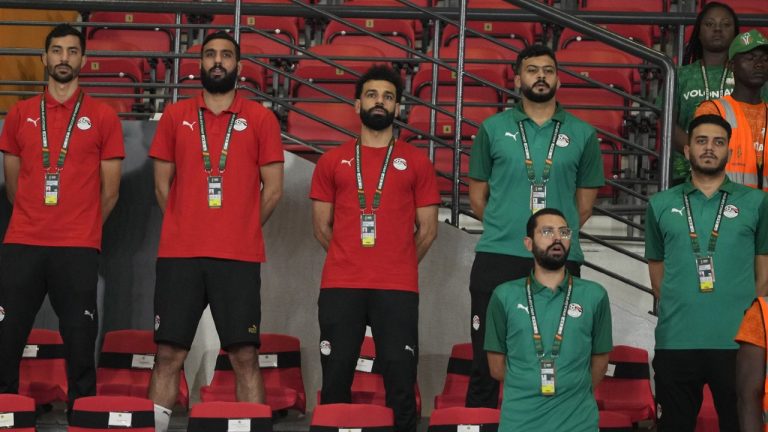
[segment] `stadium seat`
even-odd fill
[[[262,334],[259,361],[261,372],[266,394],[266,403],[274,411],[294,409],[304,413],[306,408],[306,399],[301,372],[301,361],[299,340],[294,337],[278,334]],[[201,387],[201,398],[203,402],[221,401],[230,402],[235,402],[235,378],[227,353],[221,350],[217,359],[214,375],[210,385]]]
[[[636,92],[639,87],[640,77],[635,65],[641,64],[640,60],[621,51],[610,47],[582,49],[578,43],[573,43],[562,49],[556,53],[560,71],[559,76],[560,82],[565,86],[578,86],[587,87],[592,86],[588,82],[561,71],[565,68],[580,75],[621,89],[628,93]],[[605,64],[627,65],[627,67],[606,67]],[[565,63],[573,63],[573,65],[565,65]]]
[[[644,349],[621,345],[616,345],[610,353],[608,371],[605,377],[595,390],[595,397],[601,410],[615,412],[629,416],[633,423],[655,419],[655,404],[651,390],[648,354]]]
[[[91,432],[95,431],[112,432],[116,429],[139,432],[154,432],[154,406],[151,400],[142,398],[119,396],[90,396],[75,400],[68,432]]]
[[[481,408],[449,407],[451,408],[436,409],[433,411],[429,421],[428,432],[466,431],[475,430],[483,431],[490,430],[497,430],[500,419],[500,413],[499,409]]]
[[[261,16],[241,15],[240,39],[240,43],[259,47],[261,52],[272,55],[285,55],[287,56],[295,54],[295,50],[289,46],[252,31],[251,29],[260,30],[265,32],[292,45],[299,45],[299,29],[297,20],[291,17]],[[224,30],[228,31],[233,27],[234,17],[230,15],[216,15],[210,25],[220,26]]]
[[[600,24],[600,26],[610,31],[646,46],[652,49],[654,42],[653,26],[648,25],[606,24]],[[570,28],[565,28],[560,35],[558,46],[565,47],[574,42],[582,42],[582,46],[594,47],[601,49],[610,46],[601,42],[597,41],[582,33]]]
[[[567,111],[597,128],[618,136],[624,136],[624,126],[625,111],[621,108],[625,106],[623,97],[608,90],[597,88],[575,88],[561,87],[557,93],[557,100]],[[611,139],[599,131],[600,138]],[[574,106],[582,106],[585,108],[574,108]]]
[[[469,120],[479,125],[486,119],[494,114],[499,113],[497,109],[488,107],[468,106],[464,106],[462,112],[462,119],[463,119],[461,135],[461,139],[473,139],[479,128],[465,121]],[[417,105],[412,108],[408,118],[408,125],[418,131],[423,131],[426,135],[429,131],[431,109],[423,105]],[[438,112],[436,116],[435,125],[435,135],[442,138],[455,138],[455,122],[454,117]],[[400,138],[406,141],[410,141],[415,138],[423,138],[423,136],[414,131],[403,128],[401,131]],[[452,113],[456,111],[454,106],[442,106],[440,107]],[[468,97],[466,101],[473,100]]]
[[[633,424],[629,416],[619,413],[607,411],[599,411],[599,432],[633,432]]]
[[[580,0],[579,9],[593,11],[628,11],[651,12],[666,12],[666,4],[664,0]]]
[[[348,99],[355,100],[355,85],[359,76],[363,75],[376,62],[353,60],[330,60],[358,74],[358,76],[323,61],[309,58],[299,60],[294,72],[295,76],[310,81],[318,86]],[[343,57],[384,57],[384,53],[377,48],[350,44],[337,43],[332,45],[318,45],[308,50],[313,53],[324,58],[336,56]],[[292,81],[292,93],[295,98],[312,98],[327,99],[334,102],[338,100],[311,87],[296,81]]]
[[[695,432],[719,432],[719,418],[714,403],[713,397],[709,386],[705,384],[703,390],[703,401],[697,418],[697,422]]]
[[[707,3],[714,1],[728,5],[738,14],[753,14],[766,13],[766,3],[762,0],[703,0],[699,2],[699,8],[703,7]]]
[[[35,426],[36,422],[35,415],[35,400],[26,396],[11,394],[0,394],[0,429],[4,432],[35,432]]]
[[[437,181],[439,193],[446,195],[452,193],[453,181],[453,165],[454,149],[436,144],[434,156],[434,163],[435,169],[438,175]],[[460,177],[464,182],[468,182],[469,162],[469,150],[472,144],[472,140],[461,140],[464,150],[461,155],[460,160]],[[421,144],[418,142],[410,142],[428,152],[428,143]],[[460,193],[468,193],[468,186],[460,184]]]
[[[442,392],[435,397],[435,409],[439,409],[453,407],[461,407],[465,406],[466,395],[468,386],[473,356],[472,343],[463,343],[461,344],[455,344],[452,348],[448,363],[446,376]],[[501,397],[500,395],[499,406],[501,402]]]
[[[213,432],[248,431],[272,432],[272,410],[269,405],[240,402],[203,402],[193,406],[189,414],[188,432]]]
[[[320,103],[300,102],[293,105],[295,108],[305,111],[346,130],[355,135],[350,135],[325,125],[294,110],[289,111],[287,118],[287,133],[303,140],[322,147],[335,146],[355,138],[359,134],[361,125],[359,116],[352,105],[341,103]]]
[[[347,430],[375,428],[376,432],[392,432],[394,423],[393,413],[391,409],[383,406],[364,404],[325,404],[327,405],[316,405],[310,424],[310,432],[328,432],[332,430]]]
[[[406,8],[407,6],[396,0],[348,0],[341,3],[345,6],[358,6],[393,7]],[[422,21],[418,20],[401,20],[408,23],[413,27],[413,29],[416,37],[422,36],[424,28]],[[422,7],[430,7],[435,5],[436,0],[414,0],[412,3]]]
[[[157,350],[152,330],[118,330],[107,332],[104,336],[97,372],[97,395],[104,396],[123,396],[146,397]],[[183,369],[180,373],[179,392],[177,403],[186,408],[189,403],[189,395],[188,386]]]
[[[127,105],[127,112],[132,111],[131,106],[140,103],[141,88],[134,85],[142,82],[144,74],[144,60],[136,57],[106,57],[89,54],[86,62],[82,67],[79,78],[86,92],[95,97],[99,97],[105,94],[116,94],[125,95],[125,97],[101,97],[101,101],[108,104],[121,113]],[[133,44],[125,41],[93,40],[88,43],[89,53],[93,51],[139,51],[140,49]],[[104,83],[113,84],[126,84],[126,87],[109,86],[99,85]]]
[[[24,349],[20,365],[19,394],[31,397],[39,404],[47,404],[57,401],[68,401],[68,389],[63,341],[58,331],[41,329],[33,329],[28,337],[27,344]]]
[[[523,46],[529,46],[535,43],[539,35],[543,33],[540,23],[530,22],[500,21],[485,21],[467,21],[466,26],[470,29],[480,33],[500,39],[504,42],[508,43],[512,40],[516,40],[522,42]],[[469,9],[500,9],[505,10],[520,9],[503,0],[469,0],[467,5]],[[448,45],[449,43],[458,39],[458,29],[454,26],[446,26],[443,44]],[[478,38],[467,32],[467,41]],[[514,55],[509,58],[516,58]]]
[[[392,59],[410,58],[411,54],[399,47],[392,45],[374,37],[363,33],[353,28],[332,20],[324,31],[322,40],[327,44],[341,43],[375,47],[384,53],[384,57]],[[412,24],[405,20],[383,19],[349,18],[349,22],[385,38],[400,45],[413,49],[415,45],[415,32]]]

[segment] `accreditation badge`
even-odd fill
[[[700,292],[707,293],[714,291],[714,285],[715,277],[713,263],[713,258],[709,256],[705,257],[700,257],[696,258],[697,269],[698,271]]]
[[[368,214],[363,213],[361,216],[361,241],[363,247],[372,247],[375,245],[376,233],[376,218],[374,213]]]
[[[209,208],[221,208],[222,206],[223,193],[222,186],[222,180],[223,180],[221,176],[208,176],[208,204]]]
[[[60,173],[46,173],[45,176],[44,204],[48,206],[54,206],[58,204],[58,197],[60,181]]]
[[[547,207],[546,204],[546,184],[531,184],[531,195],[530,207],[533,214],[540,210]]]
[[[554,396],[556,392],[555,391],[555,366],[554,359],[540,359],[541,394],[544,396]]]

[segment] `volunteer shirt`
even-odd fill
[[[13,106],[6,117],[0,139],[0,151],[20,158],[21,164],[16,195],[11,217],[3,243],[22,244],[40,246],[101,248],[102,230],[100,165],[102,160],[124,158],[124,149],[121,123],[112,108],[85,95],[72,130],[64,166],[60,173],[58,205],[50,206],[44,204],[45,176],[42,159],[42,150],[40,98],[45,96],[48,138],[51,172],[55,172],[65,133],[80,93],[78,90],[64,103],[57,102],[47,91],[43,95],[22,101]]]
[[[414,239],[414,230],[417,208],[438,205],[440,201],[434,169],[426,155],[413,146],[402,141],[396,141],[386,175],[380,206],[376,213],[376,238],[374,247],[363,247],[361,241],[361,211],[358,199],[355,162],[355,141],[353,140],[325,153],[318,162],[313,175],[310,199],[333,203],[333,233],[322,275],[321,288],[356,288],[418,291],[418,264]],[[365,213],[370,213],[374,195],[388,147],[376,148],[361,146],[362,172],[367,209]]]
[[[755,296],[755,254],[768,254],[768,195],[761,191],[732,182],[726,178],[718,192],[708,198],[692,185],[690,181],[652,196],[647,209],[645,255],[648,260],[664,261],[664,270],[656,331],[656,349],[734,349],[738,347],[733,340],[745,311]],[[683,195],[688,194],[702,255],[707,255],[708,245],[723,192],[729,193],[721,222],[713,262],[715,279],[713,292],[700,293],[698,271],[691,243]]]
[[[244,99],[237,95],[229,108],[216,115],[206,108],[201,92],[197,97],[178,102],[166,108],[158,126],[149,154],[153,158],[174,163],[175,171],[163,220],[158,256],[166,258],[209,257],[254,262],[265,262],[264,244],[260,220],[260,193],[261,187],[260,166],[283,161],[283,152],[277,120],[271,112],[259,104]],[[208,175],[204,169],[198,111],[201,107],[204,112],[205,126],[213,176],[219,176],[219,160],[231,115],[236,115],[222,181],[222,208],[208,208]]]
[[[495,115],[484,121],[479,130],[471,150],[469,177],[489,183],[490,194],[483,218],[483,232],[475,251],[496,253],[529,258],[533,256],[524,248],[525,226],[531,214],[530,205],[531,186],[525,166],[525,156],[518,126],[519,121],[523,121],[536,175],[536,182],[540,181],[554,128],[554,122],[550,119],[540,127],[524,113],[521,102],[514,108]],[[547,206],[556,208],[564,213],[569,226],[579,228],[579,215],[575,196],[577,188],[598,188],[604,185],[604,177],[601,153],[594,128],[568,113],[558,105],[553,118],[561,122],[550,178],[547,184]],[[574,229],[569,260],[583,263],[584,257],[579,243],[578,229]]]
[[[591,356],[610,352],[612,348],[612,333],[610,305],[606,290],[600,284],[574,277],[571,302],[565,324],[560,354],[555,361],[556,377],[556,394],[552,396],[541,396],[540,362],[535,349],[526,293],[526,278],[504,283],[495,289],[489,304],[484,348],[486,350],[506,355],[506,369],[499,431],[596,431],[598,427],[598,408],[592,391]],[[568,283],[567,276],[554,291],[538,283],[531,275],[531,285],[535,309],[545,352],[549,356],[561,315]]]

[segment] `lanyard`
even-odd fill
[[[84,93],[81,91],[73,110],[72,115],[68,124],[57,162],[57,170],[59,171],[63,169],[67,153],[71,135],[78,113],[82,103]],[[47,129],[47,123],[46,110],[45,95],[42,95],[40,105],[41,134],[42,144],[42,160],[44,169],[47,170],[50,168],[50,153]]]
[[[708,255],[710,256],[714,254],[719,233],[719,229],[728,196],[728,192],[723,191],[719,207],[718,213],[713,226],[708,246]],[[687,194],[683,191],[683,196],[689,230],[689,234],[691,241],[693,251],[695,255],[699,256],[701,251],[696,232],[694,221],[692,214],[689,198]]]
[[[553,158],[560,127],[560,122],[556,120],[553,120],[554,126],[553,134],[550,143],[544,168],[541,179],[542,184],[546,184],[550,176],[551,169],[553,162]],[[519,120],[518,125],[525,155],[525,162],[528,179],[534,185],[536,181],[532,158],[523,122]]]
[[[203,111],[202,106],[198,111],[201,147],[205,171],[210,175],[212,171],[207,139]],[[224,140],[219,162],[219,173],[222,174],[225,170],[227,158],[227,154],[233,128],[235,121],[236,115],[234,112],[230,117]]]
[[[707,73],[703,61],[700,63],[701,73],[705,90],[704,99],[707,100],[711,99]],[[724,89],[727,77],[729,74],[729,69],[724,66],[720,82],[719,92],[717,97],[723,97]]]
[[[571,297],[573,285],[573,277],[566,272],[568,279],[568,286],[565,297],[557,331],[555,335],[551,350],[551,358],[556,359],[559,355],[560,349],[563,339],[564,328]],[[528,304],[529,314],[532,323],[534,344],[539,358],[544,357],[544,350],[542,342],[533,300],[533,296],[531,288],[531,277],[529,276],[526,281],[526,292]]]
[[[376,190],[374,194],[372,208],[373,211],[379,208],[385,179],[389,164],[390,159],[394,148],[394,137],[392,137],[389,142],[387,152],[382,166],[380,175]],[[359,138],[355,145],[355,161],[358,197],[360,208],[363,212],[367,207],[362,176],[361,161],[361,146]]]

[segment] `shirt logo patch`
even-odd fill
[[[248,127],[247,122],[244,118],[239,118],[235,120],[233,128],[234,130],[239,132],[243,131]]]
[[[567,315],[573,318],[578,318],[582,316],[583,310],[582,306],[578,304],[575,303],[569,304]]]
[[[403,158],[395,158],[393,162],[393,166],[398,170],[402,171],[407,169],[407,161]]]
[[[351,158],[347,160],[341,159],[341,163],[342,165],[346,165],[351,167],[354,160],[354,158]]]
[[[190,128],[191,131],[195,130],[194,129],[194,124],[195,126],[196,122],[191,122],[191,123],[187,121],[182,121],[182,126],[186,126]]]
[[[154,321],[154,330],[156,331],[159,329],[160,325],[160,316],[158,315],[156,315]]]
[[[38,126],[37,123],[40,119],[39,116],[37,119],[33,119],[29,117],[26,120],[26,122],[30,122],[31,123],[36,127]]]
[[[1,305],[0,307],[0,322],[2,322],[4,320],[5,316],[5,311],[3,307]]]
[[[723,213],[724,216],[731,219],[737,217],[739,214],[739,209],[734,205],[729,204],[725,206]]]
[[[556,141],[556,145],[559,147],[566,147],[569,145],[570,141],[569,137],[567,135],[563,134],[559,134]]]
[[[478,331],[480,327],[480,319],[478,315],[474,315],[472,319],[472,328],[476,331]]]
[[[527,314],[529,314],[529,312],[528,307],[523,305],[519,303],[517,305],[517,309],[521,309],[522,310]]]
[[[671,213],[677,213],[681,216],[683,216],[683,213],[684,207],[682,207],[678,209],[676,208],[671,208]]]
[[[510,137],[512,137],[516,142],[517,140],[517,136],[519,132],[512,133],[510,132],[505,132],[505,136]]]
[[[328,340],[324,340],[320,342],[320,351],[322,355],[327,356],[331,354],[331,344]]]
[[[77,127],[81,130],[86,130],[90,129],[92,125],[91,120],[87,117],[84,116],[77,120]]]

